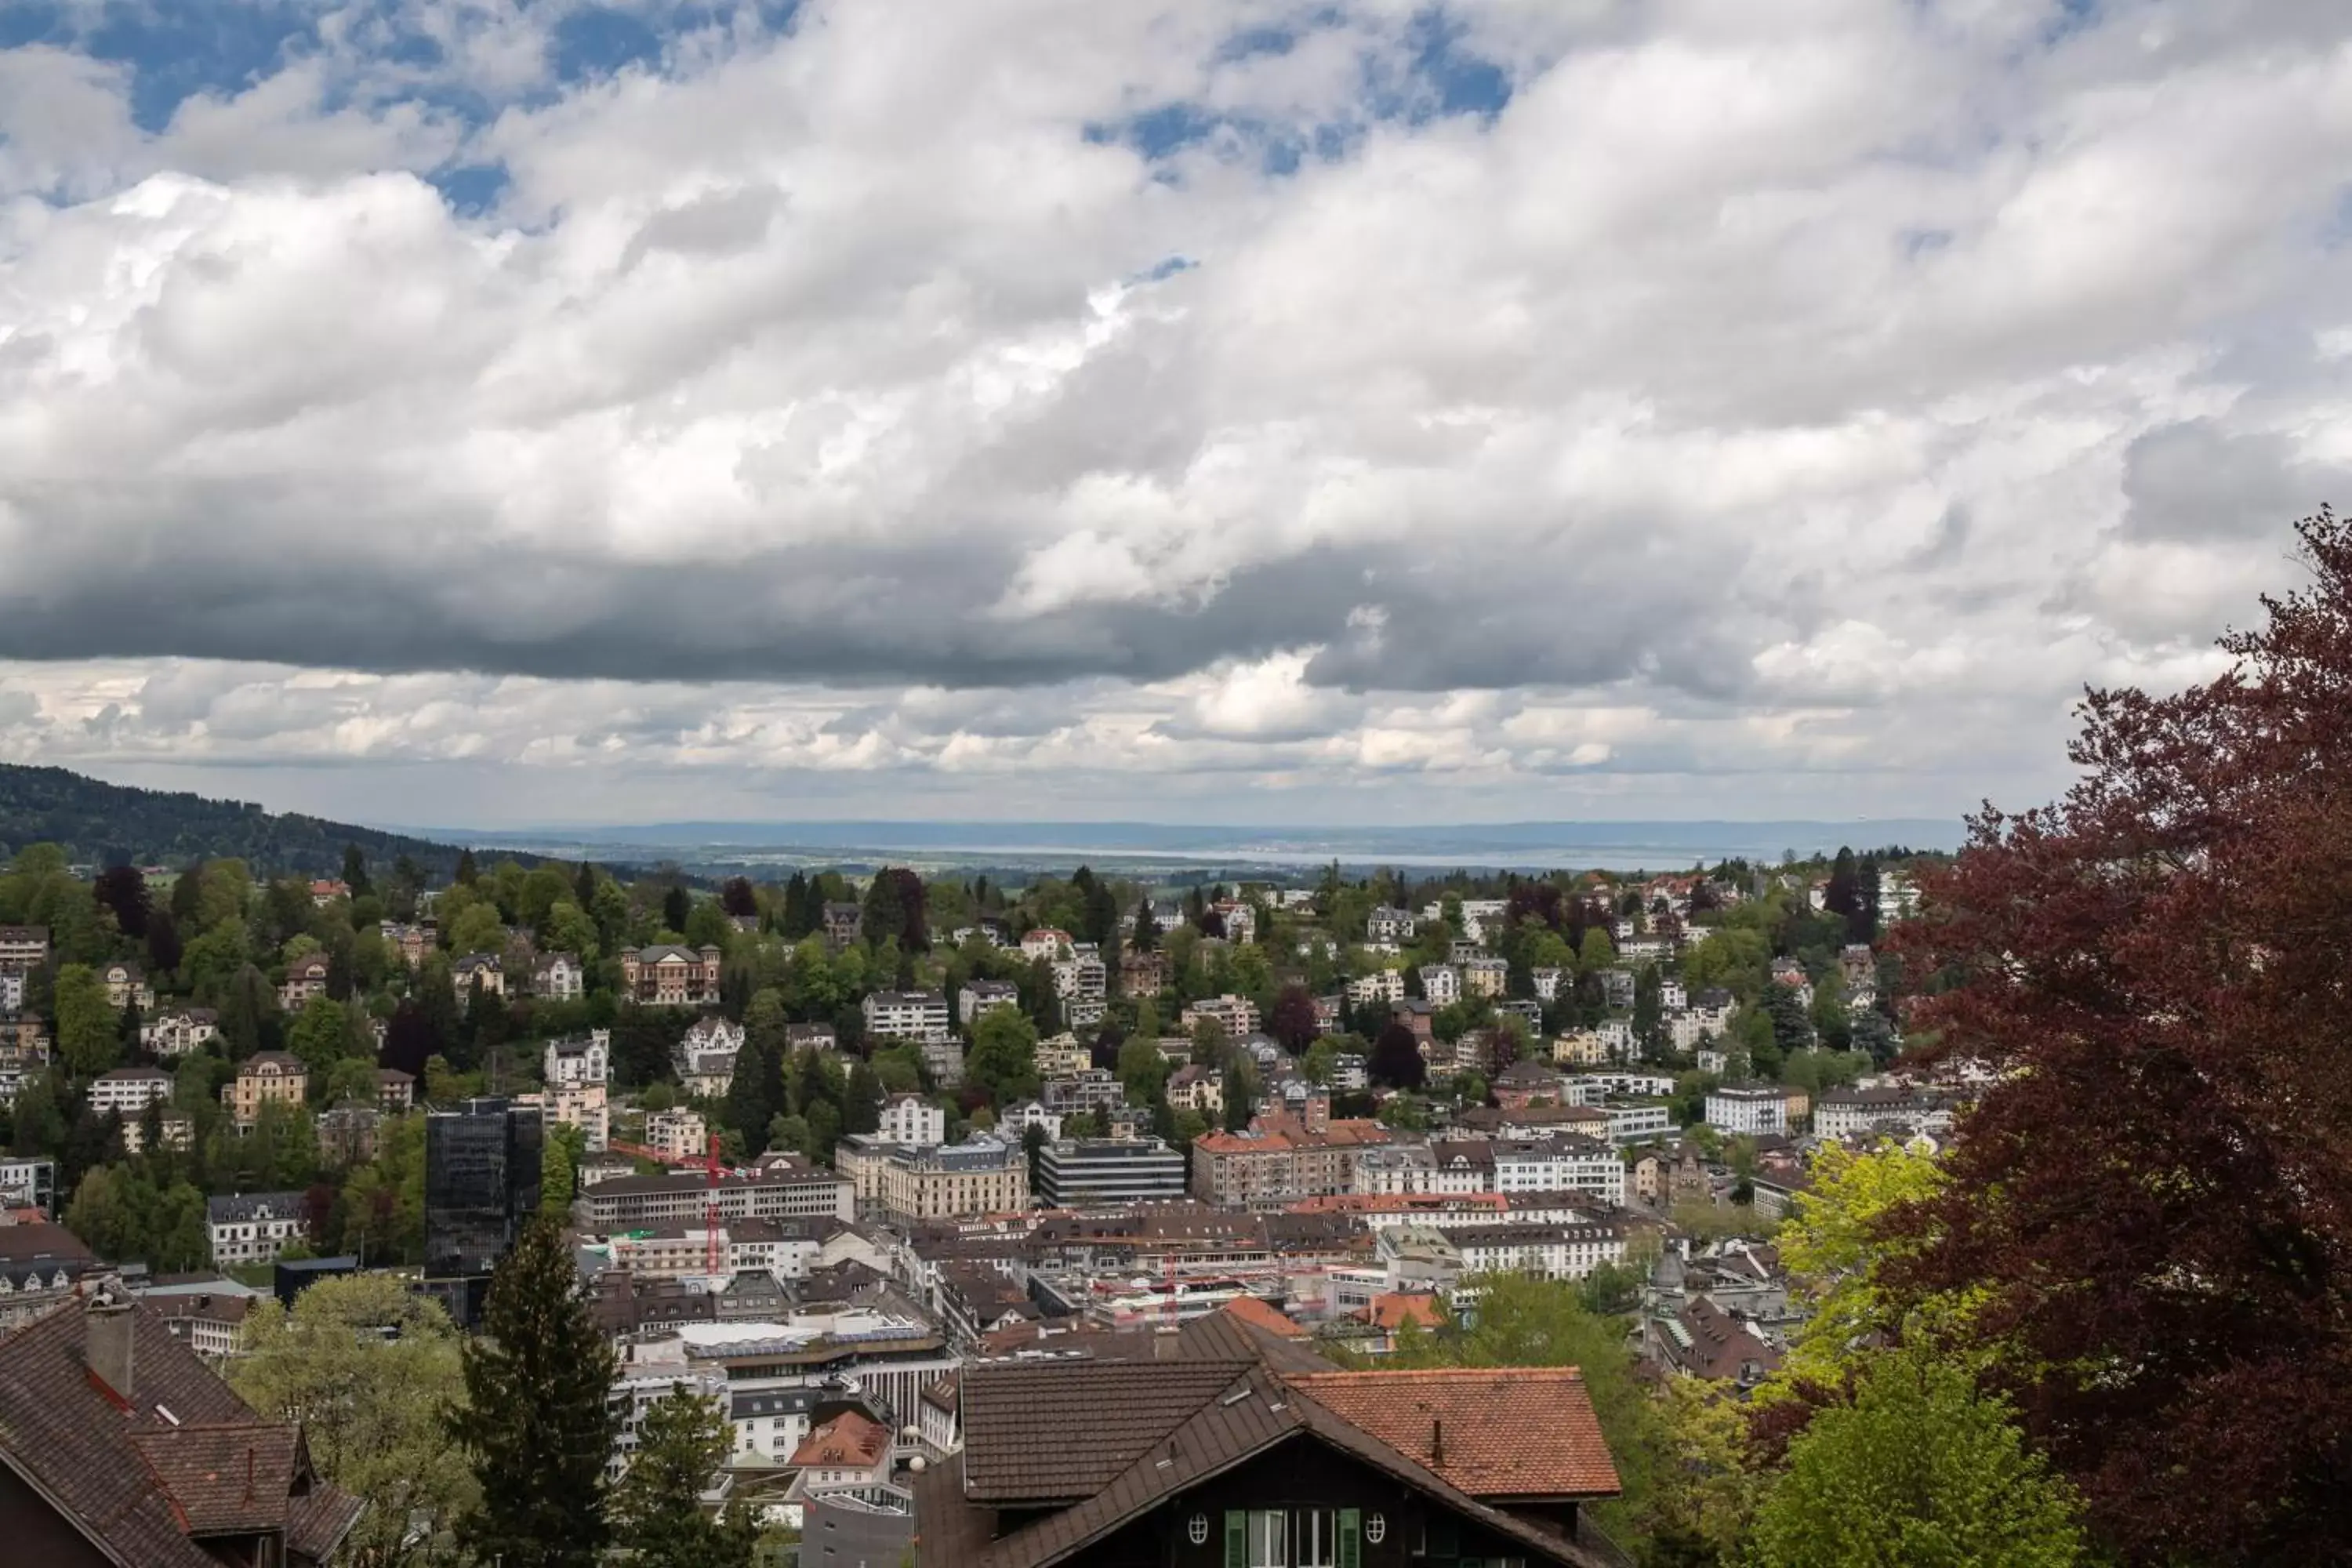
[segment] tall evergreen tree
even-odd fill
[[[770,1042],[760,1032],[747,1031],[746,1041],[738,1052],[724,1106],[724,1125],[742,1135],[747,1157],[764,1152],[771,1120],[781,1108],[783,1098],[782,1065]]]
[[[470,848],[461,850],[455,868],[454,879],[457,884],[470,887],[474,885],[478,876],[477,866]]]
[[[683,932],[691,914],[692,898],[683,884],[671,886],[664,896],[663,908],[665,924],[671,931]]]
[[[1160,931],[1152,904],[1151,896],[1148,888],[1139,897],[1129,946],[1136,952],[1150,952],[1157,946]]]
[[[596,889],[595,868],[593,863],[583,861],[580,867],[574,881],[575,900],[583,911],[593,910]]]
[[[373,890],[364,854],[355,843],[347,843],[343,850],[341,877],[354,899],[370,894]]]
[[[612,1494],[612,1510],[615,1543],[649,1568],[751,1568],[757,1534],[748,1509],[738,1506],[715,1518],[702,1509],[699,1497],[728,1459],[732,1432],[718,1402],[680,1388],[649,1406],[630,1467]]]
[[[570,1249],[557,1224],[537,1215],[526,1223],[513,1249],[492,1276],[481,1335],[464,1348],[467,1406],[450,1415],[452,1433],[469,1453],[480,1489],[480,1502],[459,1521],[458,1541],[476,1561],[516,1568],[593,1568],[607,1541],[604,1468],[619,1429],[620,1413],[609,1397],[617,1365],[611,1345],[593,1322]]]

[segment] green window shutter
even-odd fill
[[[1360,1510],[1344,1509],[1338,1511],[1337,1568],[1361,1568],[1361,1540]]]
[[[1224,1515],[1224,1568],[1247,1568],[1247,1515],[1243,1510],[1227,1510]]]

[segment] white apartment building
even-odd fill
[[[543,999],[564,1001],[578,1000],[585,994],[585,971],[580,960],[569,952],[557,952],[541,957],[534,965],[532,975],[533,994]]]
[[[1449,964],[1423,965],[1418,972],[1424,999],[1436,1006],[1447,1005],[1460,1001],[1462,994],[1461,978],[1457,971]]]
[[[91,1109],[100,1115],[114,1112],[128,1120],[135,1120],[150,1103],[168,1100],[173,1091],[173,1077],[152,1068],[121,1068],[104,1072],[91,1082],[88,1098]]]
[[[1781,1135],[1787,1133],[1787,1091],[1769,1086],[1723,1086],[1707,1091],[1705,1102],[1705,1123],[1726,1135]]]
[[[986,980],[973,980],[966,983],[958,994],[958,1018],[968,1028],[982,1014],[998,1007],[1018,1006],[1018,988],[1011,983]]]
[[[864,1026],[869,1037],[924,1041],[943,1038],[950,1032],[950,1013],[946,998],[934,992],[877,992],[869,994],[863,1002]]]
[[[153,1055],[163,1058],[179,1057],[200,1049],[218,1037],[217,1017],[214,1009],[189,1007],[163,1012],[142,1023],[142,1042]]]
[[[946,1113],[940,1107],[925,1101],[919,1094],[902,1093],[890,1097],[883,1106],[876,1136],[887,1142],[914,1145],[937,1145],[946,1141]]]
[[[1601,1108],[1607,1120],[1609,1135],[1612,1142],[1621,1143],[1640,1142],[1668,1133],[1674,1129],[1670,1108],[1664,1103],[1633,1102],[1621,1105],[1608,1105]]]
[[[1404,985],[1402,971],[1397,969],[1381,969],[1370,973],[1350,978],[1347,983],[1346,989],[1349,1002],[1355,1005],[1391,1005],[1404,1000]]]

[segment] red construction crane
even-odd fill
[[[714,1132],[709,1137],[706,1164],[707,1185],[706,1203],[706,1273],[715,1279],[720,1271],[718,1188],[720,1175],[720,1137]]]

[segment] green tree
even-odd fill
[[[351,1561],[373,1566],[445,1561],[452,1549],[453,1522],[478,1497],[474,1479],[446,1417],[466,1400],[458,1336],[439,1306],[388,1274],[361,1274],[320,1280],[300,1293],[290,1313],[266,1298],[247,1321],[244,1354],[227,1363],[224,1375],[255,1409],[303,1421],[310,1455],[327,1479],[369,1501],[346,1549]]]
[[[1606,1529],[1631,1532],[1658,1487],[1662,1443],[1656,1413],[1638,1378],[1623,1320],[1594,1314],[1584,1307],[1576,1283],[1496,1273],[1475,1279],[1480,1293],[1475,1324],[1448,1319],[1434,1331],[1398,1349],[1381,1363],[1400,1370],[1444,1366],[1491,1367],[1575,1366],[1580,1369],[1623,1487],[1622,1499],[1597,1509]]]
[[[111,1068],[120,1058],[119,1016],[110,1002],[103,981],[93,967],[69,963],[58,968],[53,989],[53,1005],[57,1025],[57,1043],[59,1055],[77,1078],[87,1079]]]
[[[1013,1008],[993,1008],[976,1020],[972,1029],[973,1042],[965,1062],[965,1082],[986,1092],[996,1108],[1036,1094],[1040,1082],[1036,1066],[1037,1029],[1028,1017]]]
[[[1767,1402],[1807,1390],[1842,1387],[1860,1347],[1881,1342],[1904,1326],[1882,1283],[1890,1266],[1897,1268],[1928,1243],[1923,1238],[1891,1235],[1886,1222],[1899,1211],[1929,1202],[1943,1186],[1942,1172],[1936,1159],[1887,1143],[1862,1155],[1837,1144],[1825,1145],[1812,1160],[1811,1186],[1776,1236],[1781,1259],[1811,1307],[1810,1318],[1792,1343],[1784,1365],[1758,1397]],[[1913,1327],[1922,1330],[1955,1324],[1966,1315],[1967,1300],[1938,1297],[1932,1310],[1912,1310]]]
[[[576,1193],[578,1171],[585,1156],[585,1135],[580,1127],[561,1123],[549,1123],[542,1141],[541,1212],[560,1225],[565,1221]]]
[[[531,1218],[491,1279],[481,1334],[463,1349],[466,1404],[452,1415],[451,1430],[468,1454],[479,1489],[478,1500],[459,1519],[458,1542],[478,1562],[498,1562],[509,1568],[592,1568],[606,1542],[604,1469],[619,1429],[620,1411],[609,1399],[617,1366],[614,1352],[591,1319],[576,1267],[561,1226],[542,1216]]]
[[[310,998],[287,1029],[286,1049],[300,1058],[320,1086],[329,1071],[345,1054],[349,1032],[349,1021],[344,1005],[324,995]]]
[[[1748,1542],[1758,1568],[2067,1568],[2084,1559],[2075,1494],[2023,1441],[2006,1400],[1980,1391],[1969,1368],[1918,1343],[1872,1355],[1858,1380],[1852,1403],[1821,1410],[1790,1447],[1788,1472],[1772,1486],[1757,1512]]]
[[[649,1406],[628,1469],[613,1490],[610,1506],[615,1544],[652,1568],[751,1568],[757,1531],[747,1510],[739,1507],[716,1519],[703,1510],[699,1499],[726,1462],[731,1445],[731,1429],[717,1401],[679,1387]]]

